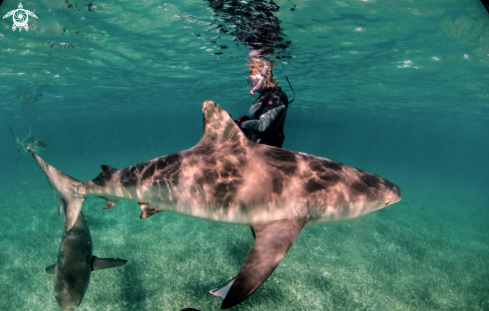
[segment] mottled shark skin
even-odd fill
[[[17,136],[16,135],[13,130],[9,127],[10,130],[13,136],[16,141],[18,152],[21,150],[25,150],[24,151],[28,148],[33,151],[37,153],[41,153],[45,151],[47,147],[47,144],[41,140],[36,138],[32,133],[32,132],[31,128],[28,135],[22,139]],[[18,161],[18,160],[29,153],[25,152],[22,156],[18,157],[14,162]]]
[[[46,268],[46,272],[54,275],[54,286],[57,302],[60,308],[65,311],[71,311],[78,307],[82,300],[88,288],[92,271],[108,268],[117,267],[125,264],[128,260],[108,258],[99,258],[92,255],[92,241],[90,231],[82,212],[81,211],[75,223],[69,230],[64,231],[60,245],[57,263]],[[58,204],[64,204],[63,199],[58,197],[56,193],[53,191],[58,200]]]
[[[116,169],[103,165],[101,174],[92,180],[81,182],[62,173],[43,161],[38,155],[31,151],[37,162],[52,184],[67,200],[66,231],[70,228],[77,218],[86,197],[93,196],[104,198],[107,202],[104,208],[108,209],[121,199],[138,202],[142,210],[141,218],[145,218],[164,210],[211,220],[250,226],[256,235],[255,243],[222,304],[222,308],[229,308],[241,302],[254,292],[268,277],[280,262],[305,225],[337,223],[357,219],[399,201],[401,197],[401,190],[393,183],[381,177],[335,161],[302,153],[255,143],[247,139],[226,111],[214,102],[207,99],[203,104],[204,135],[194,147],[121,169]]]

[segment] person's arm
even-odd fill
[[[259,110],[261,106],[261,103],[262,102],[258,101],[251,106],[249,110],[249,114],[248,114],[251,119],[254,119],[255,117],[255,113]]]
[[[240,123],[240,127],[256,133],[261,133],[267,130],[278,116],[285,111],[286,107],[285,105],[281,105],[277,107],[260,116],[259,120],[252,120],[244,121]]]

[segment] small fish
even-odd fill
[[[37,153],[41,153],[45,151],[47,147],[47,144],[33,135],[32,132],[31,127],[29,133],[26,137],[22,139],[17,136],[16,135],[13,130],[9,127],[10,130],[15,140],[16,140],[18,151],[23,150],[24,154],[17,158],[14,162],[18,161],[18,160],[29,153],[25,151],[28,148],[32,150],[36,150]]]

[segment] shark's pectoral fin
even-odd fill
[[[109,268],[116,267],[123,265],[128,261],[123,259],[105,258],[99,258],[95,256],[92,256],[91,266],[91,270],[93,271],[98,270]]]
[[[54,274],[55,272],[56,264],[54,264],[50,266],[46,268],[45,267],[45,271],[50,274]]]
[[[105,210],[112,208],[117,202],[115,202],[107,200],[103,208]]]
[[[221,306],[221,309],[228,309],[240,303],[253,293],[257,288],[263,284],[279,264],[301,231],[305,224],[304,220],[296,218],[278,220],[263,224],[250,226],[257,237],[255,242],[244,263],[234,281]]]
[[[140,207],[142,212],[141,211],[140,219],[144,219],[149,217],[157,213],[162,211],[162,210],[148,205],[143,203],[139,203]]]

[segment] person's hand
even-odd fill
[[[236,122],[238,125],[239,127],[242,122],[250,120],[250,118],[248,116],[244,115],[240,116],[236,121]]]

